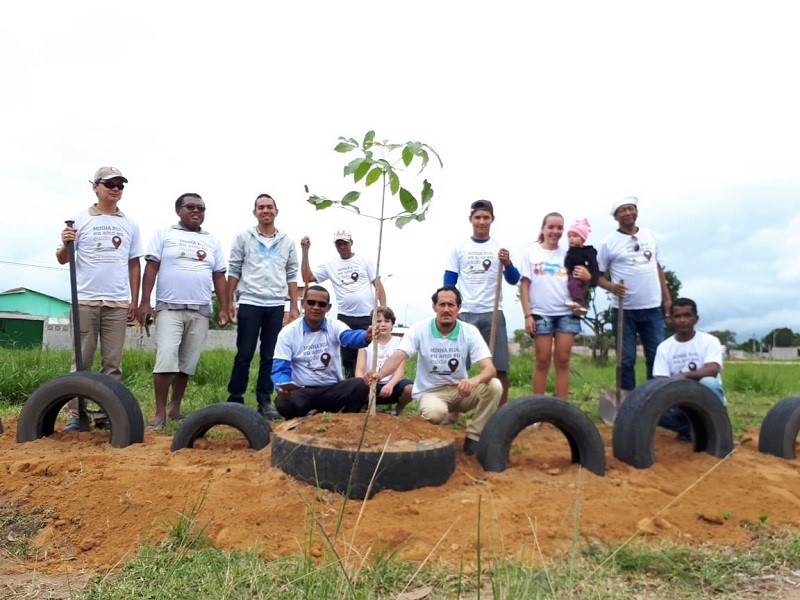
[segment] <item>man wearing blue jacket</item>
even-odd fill
[[[319,412],[358,412],[368,403],[369,387],[362,378],[343,379],[339,359],[341,347],[356,349],[365,347],[372,341],[373,333],[372,326],[366,330],[355,330],[338,320],[329,320],[326,316],[331,307],[329,293],[323,286],[313,285],[307,289],[303,299],[304,316],[285,327],[279,334],[276,346],[272,371],[272,379],[278,391],[276,406],[280,415],[288,419],[306,415],[312,410]]]
[[[272,405],[273,384],[270,377],[276,340],[283,325],[299,317],[297,284],[298,262],[294,241],[276,227],[275,221],[279,213],[276,202],[269,194],[261,194],[256,198],[253,214],[257,220],[257,225],[237,234],[233,241],[229,261],[227,289],[231,299],[230,320],[237,323],[237,351],[228,386],[229,402],[244,403],[244,395],[247,389],[250,365],[260,338],[260,361],[256,387],[258,412],[269,421],[281,417]],[[289,313],[284,312],[287,295],[290,302]]]

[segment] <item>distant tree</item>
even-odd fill
[[[520,347],[520,349],[525,350],[532,348],[533,344],[533,341],[529,334],[523,329],[516,329],[513,333],[513,342],[518,343]]]
[[[673,301],[679,297],[680,288],[682,287],[682,283],[677,276],[674,271],[665,268],[664,271],[667,286],[670,296]]]
[[[763,345],[761,341],[753,337],[743,342],[737,346],[737,349],[747,352],[752,353],[758,353],[766,351],[766,349]]]
[[[796,335],[791,329],[783,327],[785,328],[777,328],[768,333],[762,340],[763,345],[769,350],[773,347],[791,347]]]
[[[728,346],[736,346],[736,339],[735,333],[728,330],[722,331],[713,331],[707,332],[713,335],[719,339],[721,344]]]

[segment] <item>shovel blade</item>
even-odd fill
[[[608,425],[613,425],[615,421],[617,413],[626,396],[626,391],[622,391],[619,402],[617,402],[617,394],[616,390],[604,390],[600,393],[599,400],[599,414],[602,421]]]

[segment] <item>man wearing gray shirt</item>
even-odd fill
[[[260,360],[256,389],[258,411],[265,418],[271,420],[281,418],[272,404],[273,383],[270,377],[276,340],[283,325],[299,317],[297,283],[298,261],[293,240],[274,226],[279,212],[275,200],[267,194],[261,194],[256,199],[253,214],[258,221],[257,225],[239,233],[234,239],[229,260],[227,290],[231,299],[230,320],[237,323],[237,351],[228,386],[229,402],[243,403],[248,383],[250,365],[260,338]],[[290,300],[290,309],[287,316],[284,309],[287,294]],[[238,310],[235,302],[238,295]]]

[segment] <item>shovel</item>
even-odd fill
[[[603,390],[599,397],[599,414],[602,421],[609,425],[613,425],[616,417],[617,412],[624,399],[623,391],[621,387],[622,369],[623,335],[624,319],[623,298],[620,298],[617,316],[616,341],[615,355],[616,363],[616,390]],[[624,284],[624,279],[618,283]]]
[[[80,332],[80,324],[77,285],[77,274],[74,241],[68,241],[67,248],[70,276],[72,321],[71,328],[73,336],[73,346],[76,369],[78,371],[84,370],[83,365]],[[78,397],[79,431],[85,432],[90,430],[90,422],[86,410],[86,399],[82,397]],[[73,228],[75,224],[73,220],[64,221],[68,227]]]

